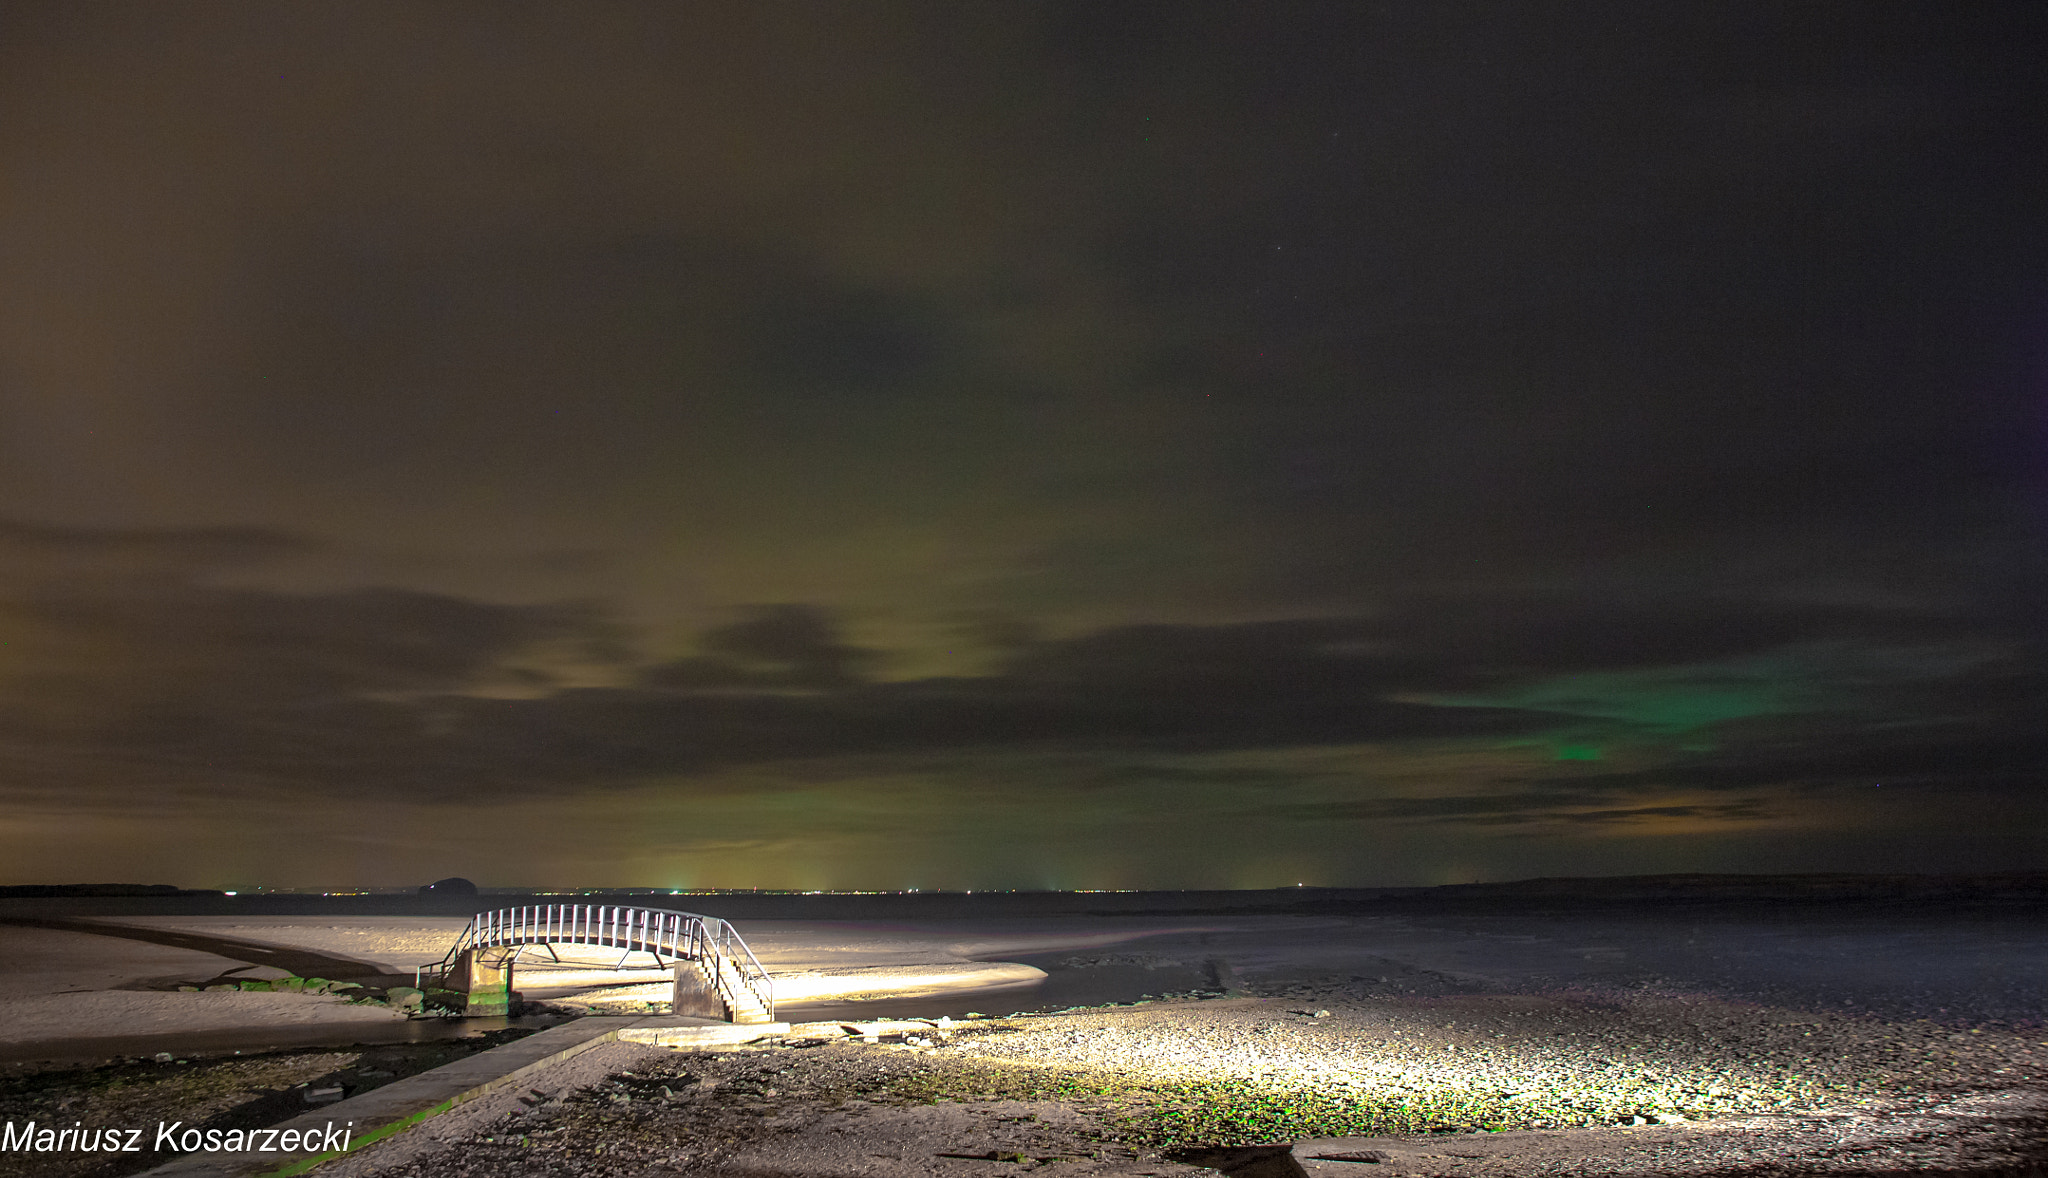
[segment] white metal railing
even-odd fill
[[[649,953],[664,967],[667,959],[707,962],[712,983],[722,991],[736,983],[759,1003],[772,1022],[774,1010],[773,980],[730,923],[715,917],[670,910],[611,905],[545,904],[496,910],[475,915],[442,959],[416,969],[416,983],[422,986],[431,974],[444,978],[464,950],[535,945],[582,944],[621,949],[622,957],[611,969],[621,968],[634,952]]]

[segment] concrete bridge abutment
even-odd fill
[[[517,952],[499,948],[463,949],[449,972],[450,988],[466,995],[465,1016],[509,1015],[512,998],[513,963]]]

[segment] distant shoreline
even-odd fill
[[[1691,874],[1539,879],[1426,887],[1327,888],[1307,887],[1244,890],[883,892],[671,891],[635,888],[540,892],[484,889],[478,896],[424,896],[411,892],[227,892],[156,885],[88,884],[0,886],[0,916],[58,912],[81,915],[468,915],[477,911],[534,904],[603,903],[688,910],[733,919],[832,920],[990,918],[1060,915],[1247,914],[1358,915],[1439,909],[1570,906],[1701,905],[1982,906],[2004,908],[2048,905],[2048,870],[1973,874]]]

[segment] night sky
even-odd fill
[[[2048,867],[2048,8],[2021,3],[1136,3],[50,3],[0,8],[0,883],[118,880],[218,887],[401,885],[459,873],[488,886],[1067,888],[1413,884],[1674,871],[1965,871]]]

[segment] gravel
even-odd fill
[[[1371,977],[1262,995],[1177,999],[1043,1015],[973,1019],[871,1044],[824,1026],[776,1044],[722,1053],[683,1053],[619,1044],[588,1054],[582,1077],[555,1076],[556,1091],[529,1093],[521,1103],[445,1117],[348,1162],[340,1178],[701,1173],[988,1173],[991,1163],[1074,1174],[1187,1174],[1273,1164],[1245,1146],[1345,1135],[1476,1141],[1470,1134],[1531,1131],[1519,1172],[1565,1174],[1639,1172],[1598,1162],[1606,1141],[1657,1147],[1651,1174],[1863,1173],[1931,1164],[2020,1167],[2041,1162],[2048,1035],[2040,1026],[1890,1018],[1650,992],[1478,993],[1444,982],[1393,995]],[[1443,1165],[1479,1174],[1489,1163],[1470,1150]]]

